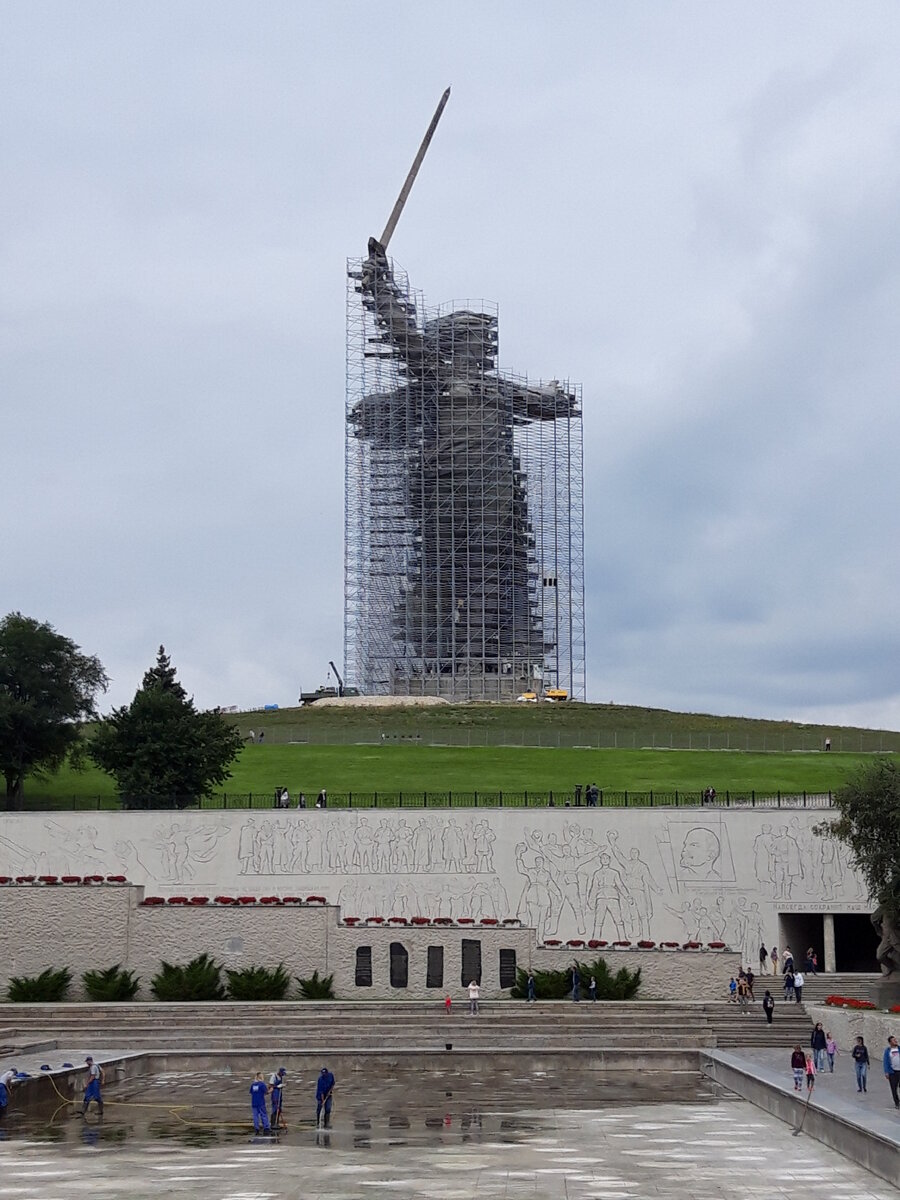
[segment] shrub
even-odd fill
[[[158,1001],[217,1001],[226,999],[220,976],[221,966],[204,952],[184,965],[173,965],[163,961],[160,970],[151,983],[151,992]]]
[[[582,988],[586,988],[591,977],[595,978],[597,986],[596,995],[599,1000],[625,1000],[633,998],[639,990],[641,979],[641,968],[630,971],[627,967],[623,967],[613,974],[604,959],[599,958],[590,963],[576,962]],[[565,999],[571,994],[571,967],[562,970],[534,971],[535,995],[542,999]],[[527,972],[519,968],[516,985],[510,990],[512,998],[527,999]]]
[[[226,969],[228,997],[237,1001],[276,1001],[285,999],[290,983],[290,978],[282,962],[274,971],[261,966],[254,966],[238,970]]]
[[[90,970],[83,973],[82,981],[89,1000],[100,1002],[114,1002],[132,1000],[138,991],[139,981],[132,971],[123,969],[120,964],[101,970]]]
[[[59,1002],[65,1000],[71,983],[71,972],[66,968],[55,970],[48,968],[36,976],[11,977],[7,990],[7,1001],[14,1003],[22,1003]]]
[[[325,977],[320,978],[316,969],[310,978],[306,979],[297,976],[297,981],[299,985],[300,998],[304,1000],[330,1000],[335,998],[333,988],[333,974]]]

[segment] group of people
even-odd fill
[[[816,1075],[824,1072],[827,1063],[829,1073],[833,1073],[835,1060],[840,1051],[831,1033],[824,1030],[822,1023],[818,1021],[812,1030],[809,1049],[804,1051],[798,1043],[791,1053],[791,1065],[795,1091],[802,1091],[805,1076],[807,1091],[811,1092],[815,1085]],[[896,1037],[889,1035],[882,1059],[883,1072],[888,1082],[895,1108],[900,1111],[900,1046]],[[858,1094],[867,1093],[867,1080],[870,1063],[869,1051],[862,1036],[857,1036],[850,1054],[854,1064]]]
[[[287,1128],[284,1113],[284,1092],[286,1080],[286,1069],[281,1067],[271,1074],[267,1084],[263,1072],[258,1072],[250,1086],[251,1108],[254,1129],[257,1135],[274,1135],[278,1130]],[[335,1075],[323,1065],[316,1082],[316,1126],[330,1127],[335,1083]],[[271,1113],[267,1112],[267,1099],[271,1104]]]
[[[308,808],[306,797],[303,791],[298,792],[296,803],[293,805],[288,787],[283,786],[275,790],[274,807],[282,810],[291,808],[304,809]],[[322,788],[319,793],[313,806],[317,809],[327,808],[327,794],[326,789]]]

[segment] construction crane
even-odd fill
[[[325,698],[331,699],[335,698],[359,696],[361,693],[357,687],[345,687],[343,679],[333,661],[329,661],[329,666],[334,675],[338,685],[337,687],[321,685],[313,692],[300,694],[299,701],[301,705],[308,705]]]

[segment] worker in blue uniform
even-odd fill
[[[103,1116],[103,1102],[101,1088],[104,1078],[104,1073],[99,1064],[95,1063],[91,1056],[86,1056],[87,1075],[84,1092],[82,1115],[86,1114],[92,1100],[97,1103],[99,1114]]]
[[[257,1133],[263,1131],[267,1133],[271,1132],[267,1108],[268,1086],[265,1081],[262,1072],[258,1072],[250,1088],[251,1103],[254,1128]]]
[[[283,1112],[283,1095],[285,1083],[286,1069],[281,1067],[271,1075],[269,1081],[269,1087],[271,1098],[271,1122],[273,1129],[286,1128]]]
[[[321,1122],[325,1128],[329,1127],[333,1101],[333,1092],[335,1085],[335,1076],[324,1066],[318,1076],[316,1091],[317,1111],[316,1115],[317,1125]]]

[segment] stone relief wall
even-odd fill
[[[339,924],[339,912],[334,906],[272,907],[140,907],[144,889],[126,886],[58,887],[0,887],[0,991],[13,975],[35,975],[47,967],[69,966],[74,978],[69,999],[84,1000],[81,972],[121,964],[137,973],[142,983],[137,1000],[152,1000],[148,985],[163,959],[178,964],[206,951],[229,969],[261,964],[271,968],[283,962],[292,976],[309,976],[314,969],[334,976],[335,994],[342,999],[430,999],[439,1005],[447,993],[462,1001],[462,940],[475,939],[481,944],[482,994],[487,999],[508,995],[500,986],[500,950],[514,950],[518,968],[566,969],[577,951],[537,947],[533,929],[482,927],[358,927]],[[622,965],[643,970],[640,999],[691,1000],[722,999],[728,979],[740,967],[737,954],[613,950],[603,952],[614,972]],[[392,988],[390,978],[391,944],[399,942],[408,953],[408,987]],[[356,986],[356,949],[362,945],[371,948],[372,984],[365,988]],[[443,969],[440,986],[427,987],[428,949],[442,947]],[[578,958],[591,959],[597,952],[579,949]],[[6,1013],[7,1025],[15,1024],[13,1008]]]
[[[122,874],[156,894],[320,894],[352,916],[519,918],[541,938],[725,942],[755,964],[759,945],[778,940],[777,912],[868,912],[870,907],[863,882],[849,867],[842,847],[812,832],[826,814],[820,810],[554,809],[331,812],[308,810],[240,812],[10,814],[4,818],[0,840],[0,874]]]

